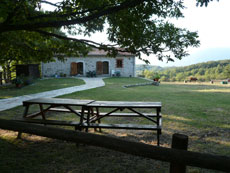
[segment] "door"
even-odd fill
[[[104,61],[103,64],[103,74],[109,74],[109,63],[106,61]]]
[[[77,63],[73,62],[71,64],[71,69],[70,74],[71,76],[76,75],[77,75]]]
[[[77,74],[83,75],[83,62],[78,62],[77,65]]]
[[[97,61],[96,66],[96,71],[97,75],[99,75],[103,74],[103,63],[101,61]]]

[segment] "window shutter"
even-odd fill
[[[71,70],[70,75],[77,75],[77,63],[73,62],[71,64]]]
[[[96,64],[97,74],[99,75],[103,74],[103,63],[100,61],[99,60]]]

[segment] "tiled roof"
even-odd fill
[[[107,52],[103,50],[95,49],[94,49],[87,54],[90,56],[106,56],[107,54]],[[134,55],[128,52],[118,52],[118,55],[127,56],[134,56]]]

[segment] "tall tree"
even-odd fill
[[[77,47],[81,52],[88,46],[107,50],[110,54],[115,55],[119,51],[125,51],[133,53],[141,58],[141,52],[147,55],[154,54],[161,60],[173,61],[174,57],[180,59],[189,53],[185,50],[190,46],[199,46],[198,36],[196,32],[191,32],[185,29],[176,27],[172,24],[168,22],[168,18],[179,18],[184,16],[180,10],[184,8],[182,0],[94,0],[61,0],[55,4],[50,0],[0,0],[0,35],[10,34],[13,32],[24,32],[28,35],[35,33],[46,38],[48,37],[71,41],[85,46]],[[90,40],[79,39],[70,37],[56,33],[54,28],[59,28],[61,27],[67,29],[70,35],[90,35],[98,31],[103,31],[106,27],[108,39],[112,44],[103,44]],[[45,11],[41,8],[45,3],[55,8],[53,11]],[[210,0],[197,0],[197,5],[207,5]],[[123,48],[119,50],[115,48],[118,46]]]

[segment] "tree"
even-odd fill
[[[13,32],[0,34],[0,63],[3,69],[3,77],[6,83],[11,81],[11,73],[14,69],[14,65],[23,63],[26,64],[34,63],[38,63],[42,61],[45,62],[54,60],[54,56],[63,61],[65,56],[77,56],[81,54],[86,55],[88,50],[84,44],[67,40],[61,40],[56,38],[48,37],[42,37],[39,33],[35,33],[24,31],[11,31]],[[59,31],[60,30],[56,30],[52,32],[54,32],[64,36],[65,34]]]
[[[230,78],[230,65],[226,65],[228,66],[225,66],[223,73],[223,77],[226,79]]]
[[[92,47],[107,50],[109,54],[114,56],[119,51],[131,52],[136,55],[141,59],[141,52],[147,55],[154,54],[161,60],[173,61],[174,57],[180,59],[189,54],[186,50],[190,45],[195,47],[199,45],[198,36],[196,32],[191,32],[185,29],[176,27],[172,24],[168,22],[168,18],[177,18],[184,17],[180,10],[184,8],[182,1],[178,0],[90,0],[62,0],[56,3],[50,0],[18,0],[14,1],[4,0],[0,0],[0,37],[8,37],[4,34],[15,35],[23,35],[30,40],[30,43],[40,43],[39,50],[40,50],[42,37],[44,40],[55,39],[69,41],[63,44],[73,44],[79,53],[85,53],[88,47]],[[85,35],[90,35],[98,31],[102,31],[105,29],[107,30],[108,40],[113,44],[103,44],[91,40],[80,39],[72,37],[80,34]],[[26,46],[30,51],[31,45],[28,46],[29,40],[24,41],[15,49],[21,49],[16,52],[24,52]],[[67,30],[71,37],[55,32],[62,27]],[[41,8],[45,3],[55,8],[53,11],[45,11]],[[212,0],[197,0],[197,5],[206,5]],[[37,58],[41,58],[45,60],[50,59],[53,54],[51,53],[44,56],[34,56]],[[43,49],[48,49],[52,45],[43,44]],[[39,51],[35,53],[31,50],[35,55],[41,55]],[[3,44],[4,39],[0,39],[0,44]],[[9,48],[3,46],[2,45],[1,50]],[[20,60],[26,56],[18,56]],[[9,54],[15,55],[15,50]],[[123,49],[117,49],[118,46]],[[29,39],[30,36],[34,39]],[[1,56],[0,59],[5,58]],[[65,53],[68,51],[62,51]]]

